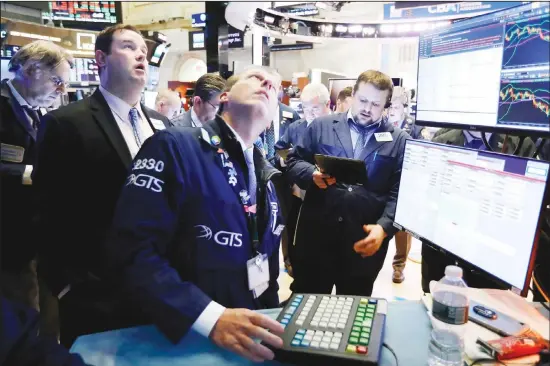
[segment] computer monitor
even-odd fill
[[[549,2],[533,2],[528,4],[460,21],[420,36],[417,91],[417,124],[431,126],[528,135],[550,136],[550,84],[549,59],[550,35],[549,28],[550,22]]]
[[[539,220],[549,179],[550,162],[535,160],[485,151],[481,151],[417,140],[406,140],[401,179],[396,210],[395,223],[398,228],[403,228],[422,241],[456,257],[461,261],[488,275],[497,283],[517,289],[525,296],[527,292],[535,256]]]

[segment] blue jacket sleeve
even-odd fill
[[[79,355],[70,353],[62,346],[58,344],[57,339],[52,337],[38,336],[39,315],[36,311],[21,304],[10,301],[0,294],[0,344],[0,365],[34,366],[38,365],[45,366],[87,366]]]
[[[191,282],[182,281],[177,271],[171,267],[167,257],[167,252],[178,228],[178,219],[183,209],[186,188],[183,177],[184,167],[176,138],[166,129],[156,134],[146,141],[134,161],[128,178],[121,192],[113,220],[113,226],[106,246],[107,262],[114,281],[118,282],[133,303],[149,315],[158,328],[173,342],[177,343],[188,331],[192,325],[210,302],[210,298]]]
[[[289,181],[293,184],[297,184],[302,189],[307,190],[313,182],[313,178],[312,177],[315,170],[314,155],[316,141],[315,136],[316,121],[313,121],[307,128],[302,139],[297,143],[292,151],[287,158],[287,173]]]

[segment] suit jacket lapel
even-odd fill
[[[389,141],[378,141],[373,133],[364,149],[363,150],[360,156],[360,160],[365,160],[370,155],[379,149]],[[377,133],[388,132],[391,134],[394,130],[394,126],[389,123],[383,120],[381,126],[374,132]]]
[[[36,131],[33,127],[29,120],[30,117],[20,105],[11,92],[5,80],[2,84],[2,95],[6,96],[9,104],[13,111],[17,121],[26,132],[36,141]]]
[[[101,93],[98,89],[90,98],[90,103],[92,111],[92,114],[98,124],[104,131],[108,139],[116,151],[125,167],[129,167],[132,161],[131,155],[125,140],[109,107],[106,101]]]
[[[353,158],[353,146],[352,144],[350,128],[347,121],[347,113],[342,113],[339,120],[337,119],[334,120],[333,128],[340,143],[345,151],[346,157],[349,158]]]

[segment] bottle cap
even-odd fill
[[[463,272],[462,268],[452,265],[450,265],[446,267],[445,272],[445,276],[454,277],[458,277],[462,278],[463,276]]]

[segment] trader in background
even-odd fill
[[[279,76],[270,69],[254,66],[242,73],[230,91],[221,94],[222,112],[201,128],[172,128],[155,135],[145,144],[136,158],[116,208],[111,236],[105,247],[113,283],[117,283],[136,309],[142,309],[172,342],[177,343],[191,328],[210,339],[216,344],[257,362],[273,358],[273,352],[252,339],[257,337],[275,347],[282,347],[282,340],[267,330],[280,334],[284,329],[269,317],[247,310],[278,307],[279,241],[284,228],[272,178],[281,174],[268,163],[253,143],[269,124],[277,105],[277,87],[280,82]]]
[[[353,102],[349,112],[322,117],[314,120],[301,141],[289,155],[287,173],[291,181],[307,191],[298,220],[294,245],[294,281],[293,290],[297,292],[330,294],[334,284],[338,294],[361,295],[367,296],[371,295],[374,282],[383,264],[391,237],[397,232],[393,225],[405,143],[409,135],[390,124],[383,117],[384,109],[390,105],[393,87],[392,78],[378,71],[370,70],[359,75],[353,90]],[[320,154],[360,160],[366,164],[368,178],[362,185],[347,185],[320,171],[315,164],[314,154]]]
[[[158,92],[155,103],[155,108],[157,112],[166,117],[170,119],[177,117],[177,115],[181,108],[182,104],[178,93],[169,89],[162,89]]]
[[[61,94],[66,92],[65,88],[73,65],[73,58],[66,50],[50,42],[44,41],[35,41],[22,47],[12,58],[9,63],[9,71],[15,75],[12,80],[3,80],[0,87],[0,125],[1,159],[0,163],[1,179],[1,240],[2,244],[1,259],[1,288],[5,297],[39,311],[36,253],[38,246],[44,244],[43,239],[36,235],[34,223],[35,206],[31,175],[35,163],[37,131],[42,113],[59,99]]]
[[[391,105],[387,110],[388,122],[408,133],[413,139],[423,139],[422,133],[423,128],[415,125],[414,119],[407,114],[409,99],[409,91],[402,87],[394,87],[392,98]],[[412,237],[404,231],[398,231],[395,236],[396,252],[393,261],[393,274],[392,279],[394,283],[401,283],[405,280],[404,271],[411,245]]]
[[[32,177],[38,200],[38,225],[37,234],[41,239],[40,257],[46,267],[46,279],[55,295],[59,295],[60,331],[61,341],[67,348],[80,335],[125,327],[133,316],[121,306],[124,302],[112,288],[111,284],[101,281],[104,264],[101,249],[111,223],[114,207],[132,161],[143,143],[156,131],[169,126],[169,120],[139,103],[148,75],[147,46],[139,30],[129,25],[118,24],[104,29],[97,37],[95,47],[96,62],[99,68],[100,86],[92,96],[53,111],[43,117],[38,135],[38,157]]]
[[[221,76],[214,74],[205,74],[196,81],[194,92],[192,99],[192,106],[188,111],[177,117],[172,119],[171,121],[174,126],[191,127],[202,127],[203,124],[213,119],[218,112],[220,104],[220,96],[224,89],[226,82]]]
[[[329,115],[331,113],[330,108],[330,97],[328,89],[321,83],[312,83],[305,86],[300,96],[305,118],[297,121],[289,125],[284,134],[276,145],[276,150],[286,150],[291,149],[299,143],[305,133],[307,127],[317,118]],[[291,188],[290,192],[280,199],[287,199],[288,214],[286,216],[286,238],[283,236],[282,246],[282,250],[285,266],[289,274],[293,275],[291,263],[294,237],[298,215],[305,192],[293,183],[291,185],[285,173],[284,175]],[[286,173],[286,164],[283,158],[280,156],[277,168]]]
[[[393,93],[391,105],[388,109],[388,122],[392,123],[394,127],[398,127],[406,132],[414,139],[423,139],[423,135],[422,133],[424,128],[420,126],[416,126],[414,118],[407,114],[407,110],[409,106],[409,91],[402,87],[395,87]]]
[[[422,280],[422,288],[425,293],[430,293],[429,284],[431,280],[438,281],[443,277],[446,266],[455,264],[454,260],[427,245],[422,244],[422,262],[421,266]],[[482,137],[480,132],[454,129],[443,128],[436,132],[432,141],[445,144],[464,147],[473,149],[486,150]],[[517,150],[520,141],[520,137],[499,134],[495,133],[487,133],[486,137],[489,145],[493,151],[501,152],[507,154],[512,154]],[[473,270],[464,272],[464,278],[470,287],[477,288],[502,288],[501,286],[489,280],[483,275]],[[535,145],[532,139],[526,137],[517,155],[527,157],[531,157],[535,150]]]
[[[352,103],[353,99],[352,94],[354,89],[350,86],[343,89],[339,92],[336,102],[336,107],[335,111],[336,113],[340,113],[347,112],[349,109]]]

